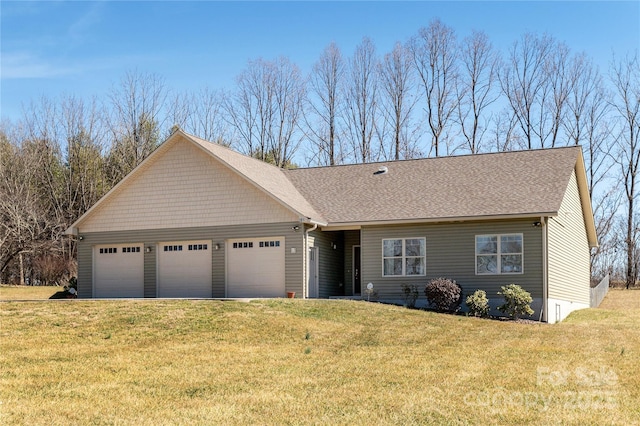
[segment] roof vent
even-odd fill
[[[380,167],[379,167],[378,171],[374,172],[374,175],[385,174],[388,172],[388,168],[386,166],[382,166]]]

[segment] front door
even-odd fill
[[[357,295],[361,294],[361,246],[353,246],[353,294]]]
[[[308,254],[308,277],[309,283],[308,287],[309,291],[309,298],[318,298],[319,296],[318,276],[319,272],[318,251],[317,247],[310,247]]]

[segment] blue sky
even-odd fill
[[[640,1],[568,2],[545,1],[531,2],[502,1],[396,2],[172,2],[166,1],[44,2],[3,0],[0,4],[1,27],[0,31],[1,85],[0,116],[14,120],[19,118],[23,106],[43,95],[54,98],[64,94],[103,97],[127,70],[156,73],[164,77],[169,88],[176,91],[197,89],[207,86],[214,89],[230,88],[248,60],[258,58],[273,59],[280,55],[286,55],[305,72],[309,71],[325,46],[334,40],[347,57],[364,36],[371,37],[380,55],[388,52],[396,41],[404,42],[435,18],[454,28],[459,38],[463,38],[474,29],[486,32],[496,47],[504,50],[526,32],[547,33],[564,42],[575,52],[584,51],[605,71],[613,53],[624,55],[640,47]]]

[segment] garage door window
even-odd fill
[[[117,248],[100,248],[99,251],[100,254],[112,254],[117,253]]]
[[[233,248],[253,248],[253,242],[234,242],[233,244]]]
[[[182,251],[183,247],[182,245],[166,245],[164,246],[164,250],[165,252],[170,251],[168,252],[175,251]]]
[[[140,251],[140,247],[123,247],[122,250],[123,253],[139,253]]]
[[[208,250],[208,244],[193,244],[188,245],[188,251],[203,250]]]
[[[270,247],[280,247],[280,241],[261,241],[259,244],[259,246],[263,248]]]

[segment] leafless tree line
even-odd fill
[[[640,215],[636,212],[638,167],[640,160],[640,74],[637,53],[614,59],[604,75],[585,54],[573,52],[552,36],[526,33],[505,52],[497,51],[485,33],[475,31],[462,39],[444,23],[436,19],[408,40],[396,43],[390,52],[379,55],[372,40],[365,37],[348,58],[334,42],[326,47],[307,75],[286,57],[250,60],[230,90],[206,88],[191,92],[172,92],[160,75],[129,70],[105,97],[86,100],[68,95],[55,100],[44,98],[30,102],[19,122],[3,122],[0,131],[0,156],[2,230],[0,234],[0,280],[56,281],[73,272],[74,243],[62,237],[62,231],[143,160],[177,127],[280,167],[303,165],[328,165],[576,145],[582,145],[600,243],[591,260],[594,277],[608,272],[625,279],[630,285],[637,280],[640,263]],[[64,271],[54,278],[38,270]],[[49,267],[54,256],[65,268]]]

